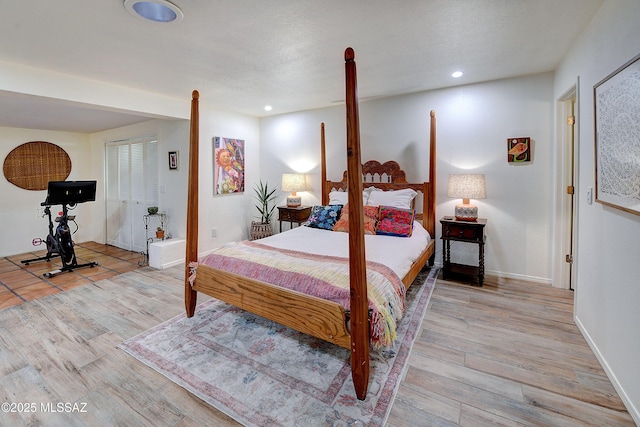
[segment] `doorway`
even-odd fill
[[[576,250],[577,204],[577,164],[576,160],[578,149],[577,124],[578,120],[577,101],[577,85],[566,92],[558,101],[558,114],[557,125],[558,129],[557,146],[558,172],[556,208],[556,236],[554,264],[554,286],[565,289],[575,290],[575,270],[577,258]]]
[[[126,250],[141,252],[146,250],[146,235],[143,217],[147,212],[147,208],[151,206],[158,206],[159,195],[158,174],[158,156],[157,137],[150,136],[110,142],[106,143],[106,193],[107,243]]]

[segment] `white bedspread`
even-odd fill
[[[405,276],[413,263],[427,246],[430,240],[430,235],[417,220],[414,224],[414,229],[411,237],[403,237],[372,235],[365,235],[365,251],[367,261],[378,262],[390,268],[401,278]],[[319,255],[343,257],[348,258],[348,233],[317,229],[304,226],[299,227],[265,238],[255,242],[278,248],[300,251]]]

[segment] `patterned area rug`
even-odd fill
[[[356,398],[351,376],[348,350],[300,333],[213,299],[198,306],[194,317],[190,318],[180,315],[122,343],[119,347],[219,410],[246,426],[303,426],[364,425],[377,426],[384,425],[405,370],[412,345],[425,313],[437,276],[437,268],[421,271],[407,293],[407,309],[398,327],[398,337],[394,350],[371,353],[370,380],[367,397],[363,402]]]

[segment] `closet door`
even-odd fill
[[[127,250],[138,251],[146,250],[146,236],[143,218],[149,206],[158,206],[158,191],[157,142],[155,138],[139,138],[137,139],[108,143],[106,147],[107,217],[107,243]],[[151,236],[154,230],[149,230]]]

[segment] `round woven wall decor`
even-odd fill
[[[46,190],[48,186],[48,181],[64,181],[69,175],[71,171],[71,160],[68,154],[60,147],[52,143],[41,141],[35,141],[22,144],[11,151],[4,160],[3,172],[7,180],[18,187],[28,190]]]

